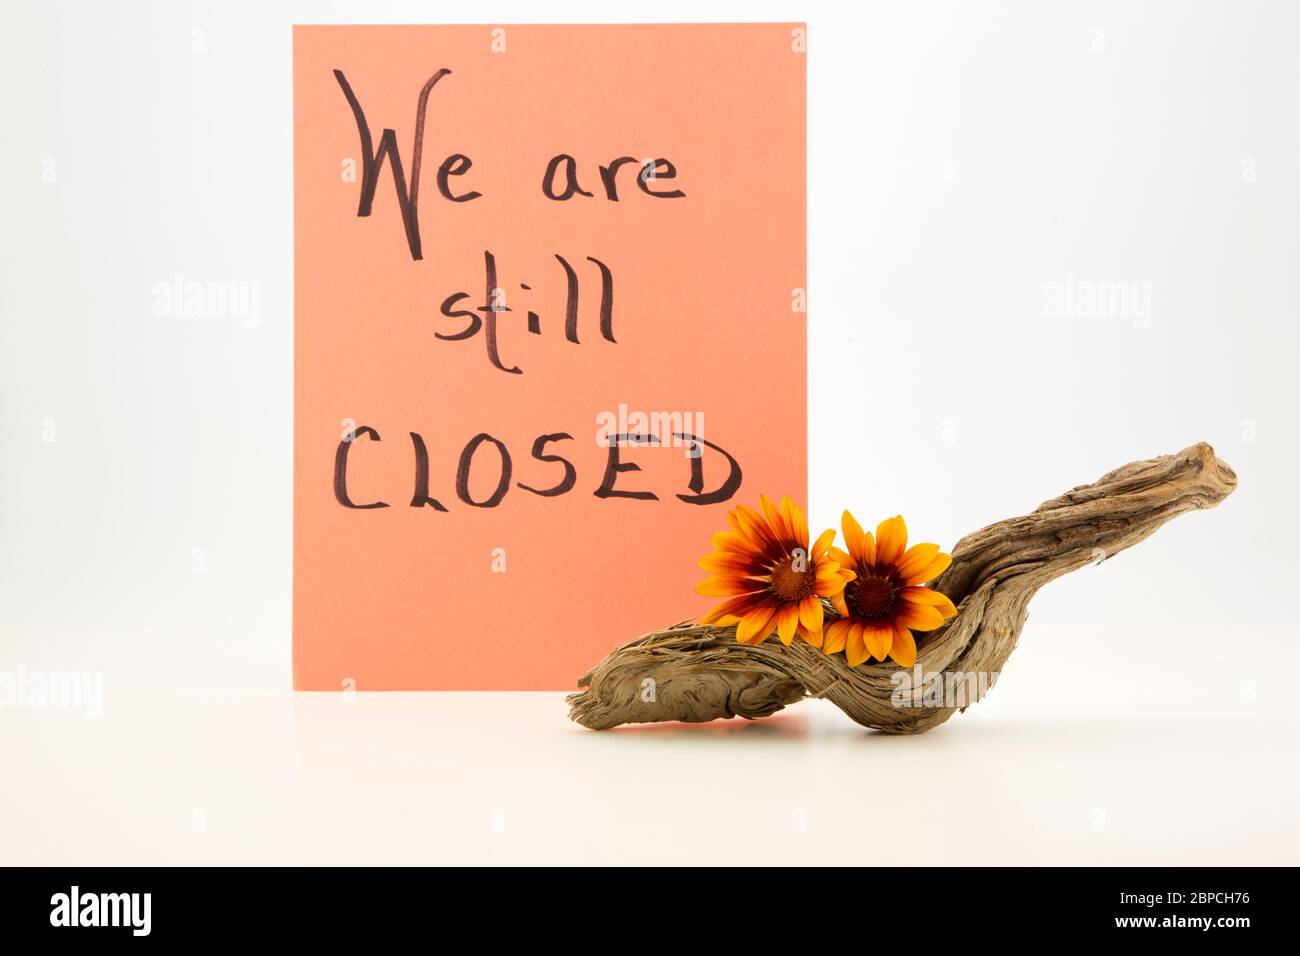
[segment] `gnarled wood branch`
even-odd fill
[[[932,586],[957,603],[959,615],[941,629],[926,635],[916,661],[926,678],[941,673],[997,675],[1014,648],[1026,618],[1029,601],[1043,585],[1071,571],[1109,557],[1145,539],[1168,520],[1187,511],[1214,507],[1236,488],[1236,475],[1202,442],[1177,454],[1128,464],[1045,503],[1030,515],[1004,520],[965,537],[954,547],[951,567]],[[901,707],[892,702],[899,667],[891,662],[850,668],[842,654],[829,656],[798,639],[788,648],[772,637],[759,644],[739,645],[733,627],[682,625],[643,636],[616,649],[577,682],[587,689],[569,696],[570,718],[591,729],[608,729],[622,724],[667,721],[701,722],[730,717],[763,718],[808,696],[827,698],[859,724],[890,733],[919,733],[940,724],[963,706],[924,706],[922,700],[906,697]]]

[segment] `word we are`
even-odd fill
[[[408,186],[394,128],[384,128],[376,148],[363,108],[343,72],[337,69],[333,73],[353,113],[360,139],[363,173],[357,217],[369,217],[379,178],[386,160],[389,164],[412,260],[423,259],[418,210],[418,201],[428,103],[432,91],[452,70],[441,68],[425,83],[418,95],[413,145],[410,159],[411,173]],[[634,176],[637,188],[647,196],[659,199],[679,199],[686,195],[681,189],[657,189],[659,182],[675,180],[677,169],[669,159],[661,157],[643,161],[630,156],[620,156],[599,167],[599,176],[606,200],[618,203],[620,171],[629,166],[638,171]],[[577,161],[571,155],[562,153],[551,158],[543,175],[542,190],[547,199],[565,202],[575,196],[594,198],[594,193],[583,188],[579,180]],[[457,203],[469,202],[482,196],[480,191],[454,191],[451,180],[468,174],[474,163],[466,154],[452,153],[439,165],[436,179],[438,191],[444,200]]]

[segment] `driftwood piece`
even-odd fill
[[[997,675],[1017,643],[1031,598],[1043,585],[1071,571],[1101,561],[1145,539],[1166,521],[1187,511],[1214,507],[1235,489],[1237,476],[1204,442],[1176,454],[1128,464],[1039,506],[1031,515],[1001,521],[965,537],[954,547],[951,567],[932,585],[958,605],[959,615],[941,629],[925,635],[916,664],[927,678],[934,673]],[[584,690],[569,696],[570,718],[591,729],[608,729],[622,724],[667,721],[701,722],[730,717],[763,718],[808,696],[827,698],[860,725],[895,734],[919,733],[941,724],[963,706],[909,706],[922,701],[906,697],[902,707],[894,701],[899,667],[891,662],[849,667],[842,654],[828,656],[797,638],[788,648],[772,637],[759,644],[739,645],[733,627],[682,625],[643,636],[616,649],[577,682]]]

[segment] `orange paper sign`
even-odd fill
[[[793,24],[593,26],[299,26],[294,31],[295,233],[294,685],[298,690],[562,689],[621,641],[701,612],[709,602],[694,595],[697,565],[730,506],[766,495],[806,494],[805,193],[805,64],[803,27]]]

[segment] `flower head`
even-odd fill
[[[907,549],[907,528],[901,515],[879,523],[875,537],[865,531],[849,511],[843,512],[842,528],[848,553],[832,548],[830,554],[843,567],[855,571],[855,576],[842,591],[831,598],[839,617],[826,626],[822,650],[829,654],[843,650],[851,667],[873,657],[882,663],[888,657],[907,668],[915,665],[916,645],[912,631],[933,631],[958,612],[950,599],[941,593],[921,585],[938,577],[953,560],[934,544],[919,544]]]
[[[702,595],[728,598],[701,618],[703,624],[736,624],[739,643],[760,643],[775,630],[783,643],[789,645],[797,633],[813,646],[822,647],[823,613],[822,598],[839,595],[854,576],[829,555],[835,531],[828,528],[810,548],[808,528],[803,512],[788,496],[782,498],[779,510],[766,496],[760,497],[761,514],[742,504],[727,514],[730,530],[717,533],[711,538],[715,551],[699,561],[699,566],[712,575],[695,588]]]

